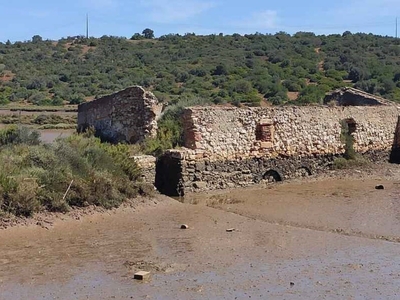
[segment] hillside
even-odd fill
[[[268,101],[273,104],[282,104],[289,101],[300,104],[318,102],[328,90],[343,86],[354,86],[368,92],[380,95],[391,100],[400,101],[400,40],[368,34],[353,34],[346,32],[342,35],[317,36],[312,33],[300,33],[291,36],[284,33],[269,35],[256,34],[243,36],[236,34],[228,36],[219,35],[199,36],[192,34],[163,36],[157,39],[146,39],[130,40],[125,38],[105,36],[99,39],[78,37],[62,39],[58,41],[44,41],[38,36],[33,37],[32,41],[0,44],[0,103],[21,102],[39,105],[60,105],[66,102],[76,104],[137,84],[153,91],[161,100],[175,103],[189,99],[204,102],[258,105],[262,102]]]

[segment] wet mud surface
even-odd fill
[[[0,231],[0,299],[400,299],[400,168],[393,166],[368,174],[356,174],[340,178],[311,179],[249,189],[234,190],[187,196],[183,203],[167,198],[157,204],[135,208],[124,207],[115,211],[84,216],[79,220],[58,220],[48,229],[38,226],[19,226]],[[148,282],[133,281],[133,274],[140,270],[151,271],[151,278]],[[385,190],[375,190],[377,184],[384,184]],[[190,227],[185,230],[180,229],[182,223]],[[234,232],[226,232],[230,228],[234,228]]]

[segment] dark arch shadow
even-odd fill
[[[298,171],[302,172],[302,174],[304,174],[306,176],[311,176],[312,174],[312,173],[309,167],[305,166],[300,166],[302,167],[298,168]]]
[[[281,175],[275,170],[271,170],[273,169],[269,170],[265,173],[264,172],[263,179],[265,180],[270,178],[271,176],[275,182],[279,182],[283,181]]]
[[[170,157],[168,155],[164,155],[159,157],[156,164],[156,169],[155,186],[160,193],[172,197],[184,197],[184,188],[182,184],[182,171],[181,160]]]

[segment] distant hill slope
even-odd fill
[[[217,35],[199,36],[188,34],[184,36],[170,35],[150,40],[130,40],[123,38],[105,36],[99,39],[71,38],[55,41],[43,41],[36,36],[32,42],[0,43],[0,104],[23,101],[41,105],[59,105],[66,101],[75,104],[134,85],[141,85],[151,90],[162,100],[174,103],[194,98],[201,102],[225,103],[257,105],[264,99],[276,105],[291,101],[301,104],[320,101],[326,91],[345,86],[354,86],[368,92],[380,95],[391,100],[400,101],[400,41],[394,38],[346,32],[342,35],[317,36],[311,33],[298,33],[292,36],[282,33],[271,35],[254,34],[242,36],[237,34],[228,36]]]

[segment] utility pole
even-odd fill
[[[89,16],[87,12],[86,17],[86,37],[88,40],[89,36]]]
[[[398,37],[398,19],[396,16],[396,35],[395,36],[397,40]]]

